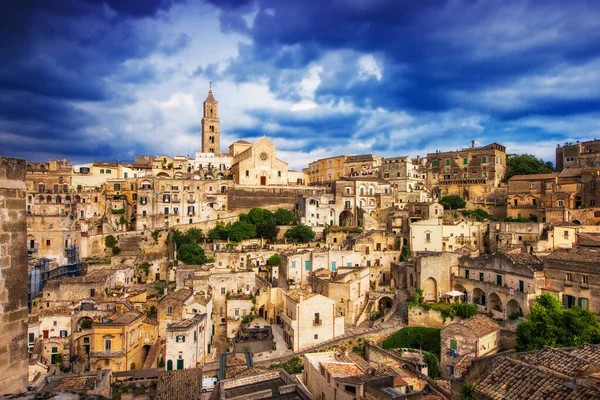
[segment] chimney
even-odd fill
[[[473,140],[471,141],[472,145],[472,148],[475,148],[475,140]]]

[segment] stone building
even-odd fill
[[[334,193],[336,216],[334,223],[340,226],[363,226],[370,229],[379,228],[380,222],[378,219],[380,210],[391,207],[394,201],[394,197],[390,183],[380,178],[374,176],[343,178],[334,183]]]
[[[505,147],[496,143],[476,148],[474,140],[471,147],[456,151],[438,152],[427,154],[427,187],[431,189],[434,195],[440,197],[446,195],[459,195],[468,201],[475,202],[486,201],[503,201],[501,194],[497,189],[505,175],[506,165],[506,151]]]
[[[556,153],[555,164],[555,171],[560,172],[567,168],[582,168],[587,169],[589,168],[596,169],[600,167],[600,140],[595,139],[590,141],[580,142],[578,141],[574,143],[570,142],[565,143],[563,146],[558,145],[555,152]]]
[[[105,369],[112,369],[113,372],[142,369],[158,336],[157,326],[150,321],[146,322],[146,314],[135,311],[128,311],[121,314],[116,314],[110,318],[106,318],[101,322],[93,322],[92,327],[92,337],[90,357],[90,370]]]
[[[344,316],[337,316],[335,301],[324,296],[302,289],[295,289],[283,293],[283,302],[281,311],[278,317],[283,326],[284,335],[284,339],[290,348],[294,351],[300,351],[306,348],[331,339],[344,334]]]
[[[545,276],[542,261],[533,255],[525,253],[497,253],[490,255],[485,254],[474,258],[462,258],[459,263],[459,268],[452,278],[453,289],[465,293],[466,300],[477,305],[480,312],[491,314],[495,319],[508,319],[512,315],[516,316],[528,314],[531,305],[539,294],[545,289]]]
[[[203,102],[203,117],[201,122],[202,134],[202,153],[207,153],[220,154],[220,122],[218,110],[218,103],[214,97],[212,91],[212,87],[209,90],[207,99]]]
[[[425,220],[414,222],[410,225],[410,247],[411,253],[424,252],[484,252],[485,248],[484,238],[488,227],[486,223],[479,222],[474,220],[465,220],[454,223],[444,223],[440,218],[435,219]]]
[[[489,232],[490,252],[495,253],[499,251],[508,251],[516,249],[520,249],[526,252],[536,252],[546,250],[541,248],[540,241],[547,244],[548,232],[544,227],[544,224],[540,222],[491,222],[489,225]]]
[[[416,158],[414,160],[407,156],[402,157],[383,158],[379,175],[383,179],[389,181],[395,188],[396,196],[394,200],[397,205],[414,202],[426,202],[431,200],[431,195],[426,186],[426,159]]]
[[[344,176],[348,177],[373,176],[377,176],[381,165],[382,158],[372,154],[367,154],[365,155],[352,155],[346,156],[344,163]]]
[[[490,318],[484,315],[478,315],[468,319],[455,322],[444,327],[440,330],[441,344],[441,352],[440,369],[443,377],[447,379],[455,378],[459,378],[473,359],[496,353],[500,350],[500,327]]]
[[[278,398],[300,400],[312,400],[316,399],[307,391],[303,385],[299,383],[296,376],[288,374],[285,370],[279,369],[268,371],[261,370],[255,366],[244,370],[234,377],[223,379],[218,382],[211,394],[210,400],[216,400],[233,398],[234,399],[255,399],[260,398],[271,399]]]
[[[548,174],[516,175],[508,179],[507,206],[507,216],[513,218],[527,218],[533,221],[546,222],[546,208],[554,207],[569,208],[574,208],[575,204],[570,199],[571,196],[557,196],[555,194],[559,173],[550,173]]]
[[[165,352],[166,368],[168,371],[176,369],[196,368],[198,364],[203,363],[206,355],[205,350],[209,345],[207,327],[207,314],[197,314],[193,317],[184,319],[168,325],[166,332],[166,341]]]
[[[334,273],[324,270],[325,273],[315,273],[311,281],[312,291],[334,300],[336,308],[336,316],[344,316],[346,324],[354,324],[367,300],[367,296],[370,286],[370,272],[368,267],[350,268],[345,267],[339,269]]]
[[[230,152],[233,156],[232,167],[233,180],[236,185],[249,186],[282,185],[288,185],[288,164],[277,158],[277,154],[275,144],[265,137],[263,137],[251,144],[241,140],[234,143],[230,146]]]
[[[0,395],[12,393],[20,393],[26,390],[28,378],[27,333],[28,310],[27,305],[27,264],[25,195],[26,187],[25,182],[26,164],[24,160],[0,157]]]
[[[336,156],[320,159],[309,163],[308,167],[309,185],[331,186],[333,182],[338,180],[345,176],[344,165],[347,156]]]
[[[544,258],[545,291],[557,295],[562,301],[563,305],[567,308],[577,306],[587,309],[596,314],[600,314],[600,276],[597,271],[596,265],[600,260],[598,253],[600,249],[600,235],[596,233],[578,233],[578,245],[570,249],[559,249]]]

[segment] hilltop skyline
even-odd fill
[[[430,152],[468,147],[473,139],[480,146],[499,141],[512,153],[531,153],[553,163],[556,144],[600,137],[600,68],[600,4],[583,1],[565,2],[437,1],[413,2],[379,1],[314,2],[242,1],[117,1],[87,2],[74,0],[38,3],[33,1],[4,5],[2,14],[3,38],[0,53],[6,61],[0,68],[0,139],[5,155],[41,162],[50,157],[69,158],[75,163],[96,160],[132,160],[135,155],[150,154],[191,155],[200,150],[200,111],[210,83],[220,107],[222,149],[237,139],[254,140],[266,134],[276,144],[281,158],[297,171],[318,158],[337,155],[374,153],[381,156],[424,156]]]

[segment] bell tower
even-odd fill
[[[218,117],[218,103],[215,99],[212,92],[212,84],[209,90],[207,99],[203,102],[203,117],[201,122],[202,130],[202,152],[207,153],[220,154],[220,121]]]

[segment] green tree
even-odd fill
[[[187,235],[190,241],[197,243],[205,239],[205,236],[202,230],[202,229],[192,227],[187,231]]]
[[[208,238],[211,240],[227,240],[228,236],[228,226],[221,222],[218,222],[213,229],[210,230],[208,234]]]
[[[115,247],[117,243],[117,239],[112,235],[107,235],[105,239],[105,246],[109,248]]]
[[[242,221],[237,221],[232,224],[228,226],[228,238],[235,242],[239,242],[243,240],[256,237],[256,226],[251,223]]]
[[[273,219],[273,214],[268,210],[261,208],[252,208],[247,215],[248,222],[256,225],[264,223]],[[242,218],[240,215],[240,221]]]
[[[547,173],[551,173],[553,170],[553,166],[551,162],[545,162],[541,159],[536,158],[534,155],[526,154],[512,154],[514,155],[507,155],[505,181],[516,175],[542,174]]]
[[[261,224],[256,225],[256,232],[257,236],[267,239],[272,242],[276,242],[279,229],[274,221],[269,221]]]
[[[285,234],[286,238],[290,239],[296,243],[300,242],[301,243],[307,243],[315,238],[315,233],[310,226],[302,225],[296,225],[289,229]]]
[[[189,236],[185,234],[178,230],[173,230],[172,232],[172,236],[173,240],[177,246],[177,248],[178,248],[185,244],[190,243],[190,241]]]
[[[179,260],[186,264],[199,265],[205,264],[207,261],[205,254],[204,249],[196,243],[185,243],[180,246],[178,250],[177,256],[178,260]]]
[[[517,326],[517,339],[516,350],[521,351],[529,351],[538,350],[545,346],[558,347],[578,346],[587,343],[600,343],[600,324],[592,312],[578,307],[565,309],[557,297],[546,293],[538,297],[531,307],[530,314],[526,316],[526,320]]]
[[[448,195],[442,197],[439,203],[444,206],[444,209],[448,209],[453,210],[463,208],[466,206],[466,202],[461,196],[457,195]]]
[[[287,225],[291,224],[294,220],[294,213],[291,211],[283,208],[279,208],[273,213],[274,221],[277,225]]]
[[[268,259],[267,264],[271,266],[281,265],[281,256],[278,254],[274,254]]]

